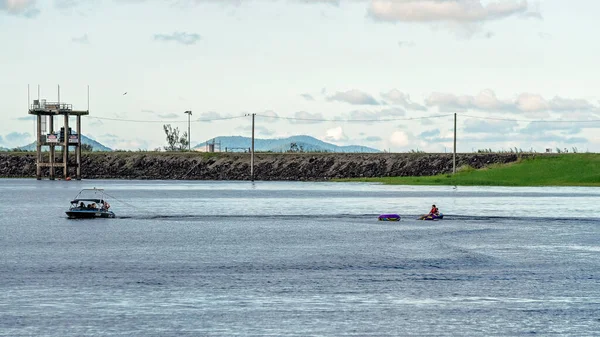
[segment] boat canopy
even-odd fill
[[[91,202],[100,203],[104,200],[102,199],[75,199],[70,202],[72,203],[78,203],[82,201],[87,201]]]

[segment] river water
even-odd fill
[[[600,219],[597,212],[600,188],[409,187],[359,183],[129,181],[40,181],[25,179],[0,179],[0,336],[10,336],[378,336],[537,335],[592,336],[600,332]],[[81,188],[105,188],[117,219],[67,220],[64,211]],[[417,214],[427,212],[434,202],[446,216],[442,221],[416,221]],[[392,212],[402,215],[401,222],[378,222],[377,215]]]

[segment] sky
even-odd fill
[[[340,145],[361,145],[394,152],[412,151],[452,152],[455,112],[457,116],[457,148],[460,153],[488,149],[499,151],[515,148],[542,151],[548,148],[600,152],[600,70],[597,62],[600,1],[587,0],[235,0],[0,0],[0,95],[2,99],[0,131],[0,146],[13,147],[34,142],[35,123],[27,111],[28,100],[39,98],[57,102],[59,85],[61,102],[72,104],[74,109],[87,110],[89,98],[90,115],[83,118],[82,133],[114,149],[153,149],[166,145],[163,123],[187,132],[188,118],[184,111],[191,111],[191,138],[192,146],[217,136],[251,136],[251,114],[256,114],[256,138],[276,138],[303,134]]]

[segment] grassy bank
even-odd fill
[[[531,159],[524,159],[514,163],[502,165],[493,165],[489,167],[477,170],[462,166],[456,175],[443,175],[416,177],[388,177],[376,178],[344,179],[338,181],[377,182],[398,185],[450,185],[473,186],[600,186],[600,154],[564,154],[560,155],[539,155]]]

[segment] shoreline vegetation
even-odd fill
[[[502,164],[493,164],[483,168],[475,169],[467,165],[458,167],[456,175],[448,174],[439,174],[431,176],[414,176],[392,177],[362,178],[336,179],[336,181],[351,182],[375,182],[393,185],[440,185],[463,186],[519,186],[523,187],[544,186],[577,186],[600,187],[600,154],[585,153],[587,154],[564,154],[542,155],[526,158],[520,158],[514,162]]]

